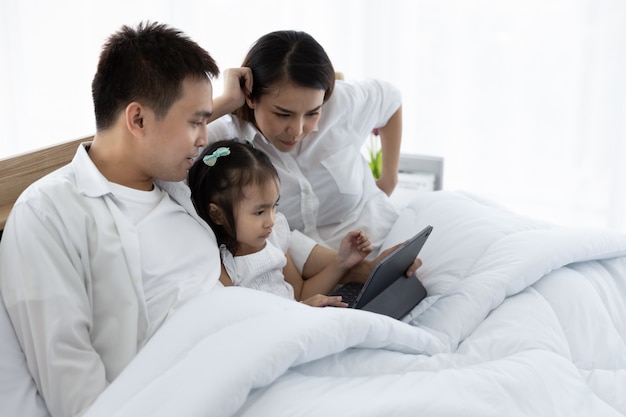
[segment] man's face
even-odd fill
[[[209,117],[213,110],[212,95],[212,86],[209,79],[200,79],[190,78],[183,81],[182,97],[175,102],[164,117],[157,119],[153,112],[148,111],[146,130],[146,140],[142,149],[144,157],[138,159],[144,162],[144,169],[150,177],[166,181],[180,181],[186,179],[188,171],[198,154],[198,148],[207,145],[207,132],[206,127]]]

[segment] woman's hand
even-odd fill
[[[229,68],[224,71],[224,90],[220,99],[220,103],[224,114],[229,113],[241,107],[245,104],[245,100],[251,92],[253,84],[253,81],[251,69],[246,67],[239,68]]]
[[[327,306],[342,307],[347,307],[348,304],[341,301],[343,297],[339,296],[328,296],[321,294],[317,294],[302,301],[302,303],[315,307],[323,307]]]

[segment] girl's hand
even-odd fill
[[[317,294],[313,296],[306,299],[301,302],[314,307],[323,307],[327,306],[342,307],[346,307],[349,305],[341,301],[343,297],[339,296],[328,296],[321,294]]]
[[[346,270],[351,268],[362,260],[373,251],[368,235],[359,229],[358,231],[353,231],[348,233],[341,242],[338,253],[338,261],[340,266]]]

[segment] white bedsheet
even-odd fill
[[[557,228],[516,215],[477,198],[458,193],[425,193],[403,213],[387,244],[398,243],[430,223],[435,227],[420,256],[425,263],[418,272],[430,295],[402,322],[368,312],[331,308],[314,308],[259,292],[238,288],[221,289],[196,299],[171,318],[85,415],[89,416],[317,416],[321,415],[390,416],[575,416],[626,416],[626,236],[606,232]]]

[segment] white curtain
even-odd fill
[[[3,0],[0,7],[0,89],[0,158],[94,132],[90,86],[101,46],[108,35],[124,24],[133,25],[142,20],[163,21],[181,29],[209,50],[222,68],[238,65],[252,42],[266,32],[278,29],[295,29],[309,31],[325,47],[335,65],[349,79],[376,77],[386,79],[403,89],[404,129],[403,152],[439,155],[445,158],[444,189],[464,190],[492,199],[521,213],[560,224],[599,227],[626,231],[626,169],[623,162],[626,155],[626,2],[618,0],[321,0],[315,2],[296,0],[255,1],[129,0],[92,1],[84,0]],[[216,80],[215,91],[221,92],[221,80]]]

